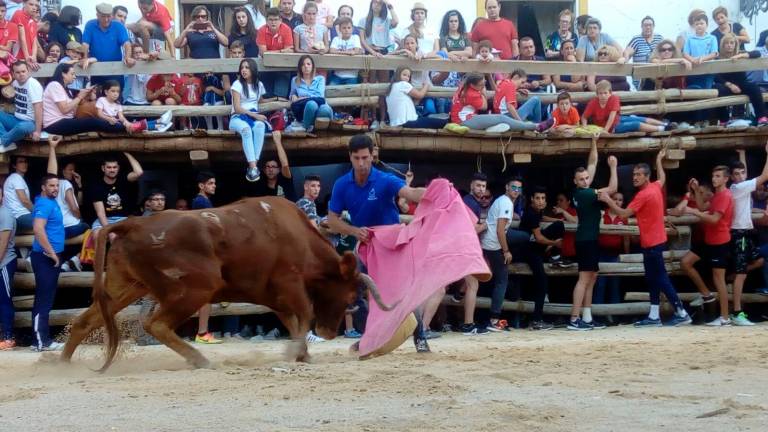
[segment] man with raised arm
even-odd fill
[[[577,210],[578,224],[575,239],[575,245],[578,268],[578,279],[573,292],[573,302],[570,322],[567,329],[580,331],[606,327],[592,319],[591,309],[593,289],[596,281],[599,268],[599,253],[598,238],[600,229],[601,213],[601,207],[598,197],[598,193],[607,193],[610,197],[617,189],[618,184],[617,173],[617,160],[614,156],[610,156],[607,161],[610,168],[610,177],[608,186],[600,189],[594,189],[590,187],[594,179],[598,160],[597,143],[597,137],[593,137],[587,167],[578,167],[574,173],[574,182],[576,186],[572,201]]]
[[[666,154],[666,148],[662,148],[656,157],[657,181],[650,182],[651,167],[644,163],[636,164],[633,169],[633,185],[639,190],[632,201],[626,209],[619,207],[606,192],[599,193],[599,199],[607,204],[615,214],[625,218],[636,216],[640,234],[640,239],[646,279],[650,295],[651,305],[648,317],[635,323],[635,327],[660,327],[662,324],[659,313],[660,293],[664,292],[667,299],[675,307],[675,315],[669,325],[682,325],[691,323],[691,319],[684,308],[670,279],[665,267],[663,253],[666,249],[667,236],[664,223],[665,202],[662,189],[664,185],[666,178],[662,164],[662,160]]]

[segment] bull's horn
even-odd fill
[[[375,283],[369,275],[362,273],[359,274],[359,279],[370,292],[374,300],[381,310],[390,311],[396,306],[398,302],[392,305],[388,305],[384,303],[379,292],[377,287]]]

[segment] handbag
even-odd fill
[[[304,110],[307,103],[311,101],[317,102],[318,106],[322,105],[326,103],[325,98],[321,97],[309,97],[292,102],[290,106],[291,111],[295,119],[299,121],[303,121]]]

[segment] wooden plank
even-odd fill
[[[643,263],[643,254],[620,254],[619,257],[619,263]],[[679,260],[689,251],[685,250],[674,250],[672,251],[667,251],[663,252],[664,261]]]
[[[158,117],[167,111],[172,111],[174,115],[178,117],[199,116],[230,116],[232,108],[232,105],[201,106],[186,106],[182,105],[174,106],[150,106],[124,106],[124,112],[127,116],[142,117]],[[329,98],[325,100],[331,107],[346,106],[376,106],[378,103],[378,95],[365,98],[357,97],[351,97]],[[291,103],[287,101],[278,101],[276,102],[267,102],[259,105],[260,112],[266,112],[290,108]]]
[[[768,296],[752,293],[742,293],[742,302],[744,303],[763,304],[768,303]],[[627,292],[625,296],[625,301],[649,301],[649,294],[646,292]],[[678,293],[678,296],[682,301],[687,302],[693,301],[699,297],[699,293]],[[729,301],[733,301],[733,295],[729,293],[728,297]],[[712,293],[717,296],[716,292]]]
[[[679,168],[680,164],[680,161],[676,160],[671,160],[665,159],[662,162],[663,169],[670,170]]]
[[[684,112],[738,105],[748,104],[749,100],[747,96],[741,95],[735,95],[701,100],[650,104],[640,105],[629,105],[621,107],[621,113],[625,115],[638,114],[656,114],[660,115],[665,113]],[[763,95],[763,101],[768,100],[768,93]]]
[[[14,296],[12,299],[13,304],[16,309],[28,309],[32,308],[34,301],[34,295],[23,295],[21,296]]]
[[[92,287],[93,279],[93,272],[63,272],[59,275],[58,284],[58,288],[88,288]],[[13,284],[15,289],[35,290],[35,286],[34,273],[22,273],[20,272],[15,274]]]
[[[596,316],[613,315],[613,316],[626,315],[646,315],[650,309],[650,302],[634,302],[632,303],[606,304],[592,304],[592,314]],[[502,305],[502,310],[526,313],[532,313],[534,310],[534,302],[521,300],[515,301],[511,301],[505,300]],[[571,304],[555,303],[544,303],[544,314],[551,315],[569,316],[572,308]],[[490,309],[491,299],[486,297],[477,297],[476,308]],[[451,306],[462,306],[453,301],[450,296],[446,296],[441,303]],[[666,313],[672,312],[672,307],[668,304],[662,305],[662,311]]]
[[[637,79],[648,78],[654,79],[664,77],[711,74],[768,69],[768,58],[759,58],[755,59],[723,60],[708,61],[696,66],[690,71],[680,64],[641,64],[634,66],[632,76]]]
[[[15,243],[16,247],[31,247],[34,239],[34,235],[30,234],[24,235],[17,235],[15,238]],[[81,235],[65,240],[65,245],[81,245],[84,239],[84,235]]]
[[[684,160],[685,158],[685,150],[679,149],[667,149],[666,159],[671,160],[679,161],[680,160]]]
[[[600,223],[600,234],[639,236],[639,227],[636,225],[608,225]],[[671,236],[684,235],[690,235],[691,231],[689,226],[678,226],[674,228],[667,227],[667,234]],[[565,231],[570,232],[574,232],[577,230],[578,224],[574,223],[564,223]],[[519,220],[515,220],[510,223],[510,227],[515,228],[519,227],[520,222]],[[542,228],[549,226],[552,223],[546,222],[541,223]]]
[[[529,153],[515,153],[513,156],[513,162],[515,163],[524,164],[531,163],[532,161],[532,155]]]
[[[611,263],[601,262],[599,265],[599,274],[609,276],[632,276],[639,277],[645,275],[645,270],[642,263]],[[548,276],[578,276],[578,270],[576,266],[566,268],[554,267],[549,264],[544,264],[544,270]],[[509,273],[515,275],[531,275],[530,267],[526,264],[522,263],[513,263],[508,265]],[[666,262],[666,268],[669,273],[674,275],[683,274],[679,262]]]

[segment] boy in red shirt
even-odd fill
[[[539,97],[532,96],[518,108],[517,98],[517,94],[529,95],[529,91],[521,87],[527,81],[527,73],[521,69],[516,69],[511,74],[501,73],[502,79],[498,82],[494,97],[493,112],[505,115],[522,122],[529,121],[540,123],[542,119],[541,101]]]
[[[586,126],[589,119],[592,119],[592,124],[602,127],[609,133],[622,133],[642,131],[643,132],[652,132],[663,131],[667,128],[667,123],[651,118],[635,116],[636,115],[622,116],[620,113],[621,106],[619,97],[612,94],[612,90],[611,83],[606,80],[602,80],[596,84],[596,97],[589,101],[581,119],[582,125]]]
[[[16,25],[18,29],[18,38],[20,45],[17,57],[26,61],[34,72],[40,68],[36,58],[38,47],[37,39],[38,25],[36,18],[39,14],[39,0],[25,0],[22,9],[16,11],[10,20],[11,24]]]
[[[13,52],[14,45],[18,43],[18,29],[17,25],[6,20],[5,16],[7,8],[5,4],[1,4],[0,7],[0,58],[5,59],[9,53]]]
[[[662,164],[662,160],[666,154],[666,147],[657,154],[656,163],[658,181],[650,182],[650,167],[644,163],[636,164],[633,169],[633,185],[640,190],[626,209],[619,207],[607,193],[603,192],[599,193],[599,199],[607,204],[614,214],[627,219],[636,215],[640,234],[640,241],[646,280],[650,296],[651,306],[648,318],[635,323],[635,327],[660,327],[662,324],[659,313],[660,293],[663,291],[667,299],[675,309],[675,315],[669,324],[674,326],[690,324],[692,320],[684,308],[670,279],[664,263],[663,253],[666,249],[667,237],[664,222],[665,205],[662,189],[666,179]]]
[[[294,52],[293,30],[281,20],[279,9],[275,8],[269,8],[266,12],[266,24],[259,28],[257,32],[256,42],[260,53],[270,52],[285,53],[290,53]],[[270,72],[259,72],[259,80],[263,83],[268,94],[283,98],[287,98],[290,88],[290,73],[282,72]]]
[[[147,83],[147,100],[153,105],[180,105],[183,99],[178,91],[178,86],[182,79],[174,74],[161,74],[152,76]]]
[[[560,92],[557,97],[557,108],[552,113],[552,118],[546,122],[546,132],[555,132],[570,136],[579,125],[580,123],[580,117],[577,109],[573,107],[570,94],[567,92]]]
[[[707,211],[686,207],[685,212],[699,217],[703,224],[706,249],[705,255],[712,269],[713,282],[718,292],[721,316],[706,325],[711,326],[719,326],[730,325],[728,302],[728,293],[726,288],[725,275],[730,259],[730,242],[731,238],[730,229],[733,219],[734,202],[731,192],[726,186],[730,176],[730,170],[727,166],[721,165],[715,167],[712,171],[712,185],[715,191]],[[687,273],[695,273],[694,277],[699,275],[694,267],[686,268]]]

